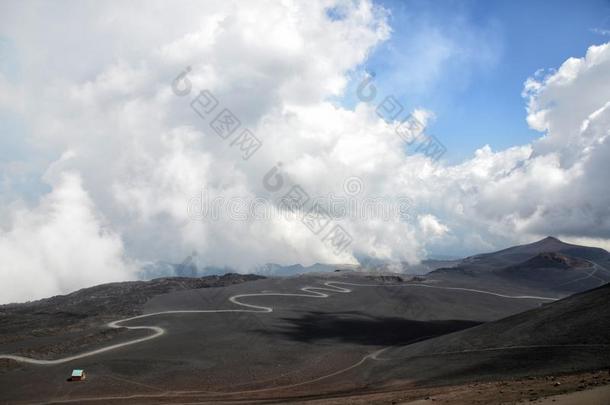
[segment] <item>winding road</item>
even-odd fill
[[[335,281],[323,282],[324,287],[307,286],[300,289],[303,293],[259,293],[241,294],[230,297],[229,301],[246,309],[221,309],[199,310],[180,310],[155,312],[108,322],[107,327],[115,329],[124,328],[131,330],[140,330],[145,329],[153,331],[151,335],[85,352],[75,355],[52,360],[45,360],[13,355],[0,355],[0,359],[8,359],[29,364],[44,365],[53,365],[65,363],[103,353],[123,347],[140,343],[157,338],[166,333],[163,328],[156,326],[121,326],[120,324],[131,321],[160,315],[194,313],[224,313],[235,312],[268,313],[274,312],[272,307],[244,303],[238,300],[250,297],[275,296],[283,296],[313,298],[328,298],[330,293],[351,293],[351,289],[340,287],[334,284],[363,287],[404,287],[429,288],[462,291],[480,294],[485,294],[510,299],[529,299],[549,301],[554,301],[559,298],[522,295],[518,296],[513,296],[482,290],[454,287],[446,287],[434,285],[406,283],[402,284],[363,284]],[[377,352],[364,357],[359,363],[350,367],[355,367],[363,362],[368,358],[376,358]]]

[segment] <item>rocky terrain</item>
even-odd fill
[[[68,353],[74,350],[83,350],[89,346],[108,341],[120,336],[126,332],[120,329],[108,330],[103,325],[111,320],[141,314],[143,306],[151,297],[180,290],[221,287],[263,278],[257,275],[226,274],[221,276],[209,276],[198,278],[177,277],[156,279],[149,281],[140,281],[109,283],[79,290],[72,293],[26,303],[4,305],[0,306],[0,344],[6,349],[28,356],[52,357],[60,353]],[[61,335],[61,340],[56,339]]]

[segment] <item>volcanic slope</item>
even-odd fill
[[[465,381],[476,379],[488,380],[602,369],[610,366],[610,283],[601,287],[496,321],[410,345],[388,349],[379,356],[381,362],[374,365],[376,373],[383,373],[386,378],[409,378],[436,384]]]
[[[0,399],[9,401],[18,400],[41,401],[87,397],[176,395],[180,391],[196,391],[197,395],[224,395],[228,392],[277,389],[298,386],[305,392],[320,390],[335,390],[338,384],[350,390],[367,386],[369,378],[353,380],[346,373],[369,365],[371,355],[382,349],[453,332],[540,306],[546,299],[519,296],[511,297],[493,292],[460,290],[411,282],[400,282],[398,277],[383,278],[347,272],[283,278],[269,278],[221,287],[173,291],[150,298],[143,307],[144,314],[157,314],[122,322],[119,326],[160,328],[165,332],[153,339],[59,364],[40,365],[9,361],[0,373]],[[64,381],[72,368],[85,369],[88,375],[87,384],[71,384]],[[46,358],[62,358],[63,353],[50,353]],[[7,354],[6,345],[0,345],[0,351]],[[134,332],[128,330],[125,339]]]

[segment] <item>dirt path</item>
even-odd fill
[[[291,293],[261,293],[241,294],[230,297],[228,301],[248,309],[222,309],[200,310],[188,310],[166,311],[146,314],[114,321],[107,324],[109,328],[123,328],[134,330],[148,329],[155,333],[148,336],[86,352],[76,355],[53,360],[42,360],[14,355],[0,355],[0,359],[7,359],[37,365],[49,365],[60,364],[87,357],[157,338],[166,332],[163,328],[156,326],[121,326],[120,324],[128,321],[161,315],[192,313],[218,313],[239,312],[272,313],[274,308],[265,306],[244,303],[239,301],[240,298],[271,296],[285,296],[311,298],[326,298],[330,296],[325,292],[342,293],[349,293],[353,291],[333,284],[366,287],[419,287],[463,291],[475,293],[492,295],[509,299],[529,299],[554,301],[558,298],[531,296],[512,296],[488,291],[464,288],[436,286],[421,284],[362,284],[334,281],[324,283],[324,287],[307,286],[299,289],[307,294]]]

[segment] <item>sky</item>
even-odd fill
[[[429,127],[448,147],[446,159],[454,163],[461,161],[482,145],[488,144],[495,150],[531,142],[540,134],[529,128],[525,119],[525,109],[521,93],[525,80],[538,70],[556,68],[569,57],[579,55],[590,45],[607,42],[610,35],[610,2],[602,0],[576,2],[560,0],[550,3],[544,0],[522,1],[438,1],[380,1],[390,12],[391,38],[376,48],[364,64],[364,69],[376,73],[376,83],[388,94],[393,94],[411,109],[423,106],[434,111],[438,118]]]
[[[20,301],[64,293],[103,282],[144,278],[164,262],[179,263],[189,256],[199,266],[229,267],[244,273],[266,264],[358,263],[361,259],[415,263],[429,257],[470,255],[530,242],[551,235],[576,243],[610,248],[610,187],[607,178],[610,150],[610,4],[606,1],[469,1],[251,1],[106,2],[65,0],[60,2],[6,1],[0,3],[0,290],[3,302]]]

